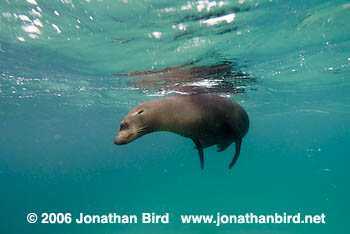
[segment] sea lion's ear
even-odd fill
[[[138,111],[131,114],[131,116],[135,116],[140,114],[144,112],[144,109],[142,109]]]

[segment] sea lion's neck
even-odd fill
[[[183,101],[187,101],[182,98],[178,96],[166,98],[160,100],[154,103],[156,107],[153,111],[154,120],[152,121],[153,131],[169,131],[183,136],[187,136],[189,131],[193,128],[198,120],[198,115],[195,110],[194,106],[192,106],[188,101],[185,106]]]
[[[167,131],[176,132],[176,131],[181,123],[182,108],[180,103],[176,101],[175,102],[170,98],[166,98],[161,100],[157,100],[154,104],[155,104],[155,108],[153,108],[153,117],[152,121],[153,131]]]

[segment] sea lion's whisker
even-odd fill
[[[141,133],[145,131],[148,127],[147,125],[142,127],[141,127],[137,129],[137,133]]]

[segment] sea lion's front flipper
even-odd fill
[[[231,169],[237,160],[240,153],[241,144],[242,142],[242,138],[241,138],[237,140],[236,143],[236,151],[233,159],[229,166],[229,169]]]
[[[204,158],[203,149],[201,144],[199,140],[197,139],[192,139],[195,144],[196,147],[198,151],[200,159],[201,169],[205,168],[204,167]]]

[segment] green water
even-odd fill
[[[349,29],[350,5],[348,1],[211,1],[63,0],[50,1],[36,0],[1,0],[0,8],[0,232],[5,234],[22,233],[209,233],[349,233],[350,190],[349,186],[350,98],[350,50]],[[209,66],[228,61],[235,63],[237,69],[254,78],[256,82],[243,83],[244,93],[231,96],[246,109],[250,118],[250,129],[243,141],[240,157],[232,171],[227,168],[234,154],[234,146],[219,154],[214,147],[205,149],[205,169],[201,171],[197,153],[191,140],[166,132],[151,133],[125,146],[114,146],[113,139],[121,121],[131,108],[145,101],[161,98],[162,94],[154,90],[137,89],[129,84],[135,77],[117,76],[113,74],[171,67],[194,61],[196,66]],[[27,213],[46,213],[71,213],[76,219],[80,212],[99,215],[111,213],[138,215],[144,212],[169,213],[170,224],[57,224],[27,223]],[[258,215],[284,214],[326,215],[325,224],[224,224],[218,227],[214,224],[181,224],[180,214],[228,214],[254,213]]]

